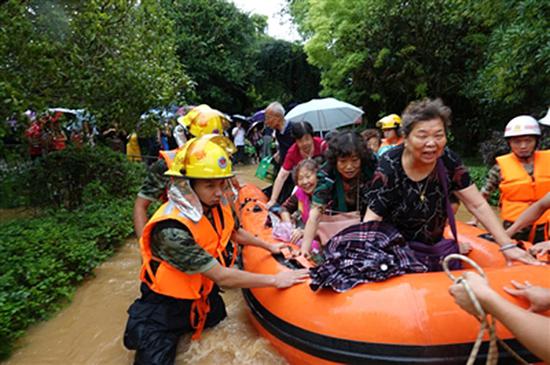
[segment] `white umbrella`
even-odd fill
[[[539,120],[539,123],[544,124],[542,125],[550,126],[550,108],[549,108],[546,114],[543,118]]]
[[[354,124],[359,117],[364,113],[360,108],[345,102],[340,101],[334,98],[326,98],[322,99],[314,99],[308,102],[300,104],[295,107],[286,114],[285,119],[292,122],[306,121],[312,124],[314,131],[324,131],[333,130],[339,127],[347,125]]]

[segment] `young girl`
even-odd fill
[[[293,177],[297,186],[296,192],[287,199],[282,205],[281,218],[283,222],[295,223],[295,228],[292,232],[291,237],[291,242],[296,243],[303,237],[303,231],[309,215],[311,197],[317,185],[317,171],[319,167],[317,162],[313,159],[305,159],[298,163],[293,173]],[[312,247],[317,249],[320,247]]]

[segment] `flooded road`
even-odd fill
[[[125,349],[122,343],[122,337],[127,317],[126,311],[128,307],[139,295],[139,282],[138,277],[140,262],[138,245],[136,239],[130,239],[119,249],[115,255],[95,270],[95,276],[87,280],[78,289],[72,302],[50,320],[32,327],[18,343],[13,355],[5,364],[9,365],[50,364],[102,364],[132,365],[134,353]],[[249,323],[247,316],[247,307],[242,297],[240,290],[232,289],[222,294],[227,306],[228,318],[212,330],[206,330],[201,341],[190,343],[185,337],[180,343],[175,364],[286,364],[285,360],[277,353],[265,339],[261,338]],[[254,177],[255,166],[237,167],[239,180],[256,184],[261,187],[268,185]],[[468,221],[469,215],[461,208],[459,219]]]
[[[136,239],[131,239],[124,243],[117,253],[94,271],[95,276],[84,282],[78,289],[72,302],[51,319],[30,328],[27,333],[17,344],[17,348],[10,359],[2,364],[8,365],[91,364],[104,365],[129,365],[133,363],[134,352],[124,349],[122,342],[122,338],[127,317],[126,311],[129,306],[139,295],[139,269],[140,265],[139,248]],[[247,316],[247,307],[239,290],[231,289],[222,294],[227,307],[228,317],[213,330],[204,330],[202,341],[190,343],[187,338],[181,339],[175,364],[213,365],[218,364],[286,364],[284,360],[265,339],[261,338],[249,323]],[[261,186],[267,185],[254,177],[255,166],[237,167],[238,176],[241,181],[249,181]]]

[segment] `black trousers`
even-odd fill
[[[178,299],[153,292],[147,285],[142,283],[140,288],[142,296],[131,305],[128,310],[129,316],[124,335],[124,347],[136,351],[134,365],[170,365],[174,363],[179,338],[184,334],[194,332],[190,322],[190,313],[193,300]],[[211,308],[206,321],[205,328],[215,326],[227,316],[225,305],[222,298],[219,294],[219,287],[215,285],[208,298]]]

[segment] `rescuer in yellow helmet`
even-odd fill
[[[183,146],[176,149],[165,151],[160,151],[160,158],[149,167],[146,177],[139,191],[135,201],[133,215],[134,227],[136,235],[139,238],[148,219],[147,210],[151,203],[158,200],[164,202],[166,199],[166,193],[169,180],[164,174],[171,166],[177,153]],[[177,118],[180,125],[176,128],[183,128],[187,131],[181,135],[185,136],[188,132],[191,136],[198,137],[208,134],[217,134],[222,135],[224,130],[229,124],[226,116],[218,110],[213,109],[206,104],[202,104],[193,108],[183,117]],[[185,143],[186,138],[178,138],[178,143]],[[238,185],[236,179],[234,179],[234,185]]]
[[[129,316],[123,341],[127,349],[136,350],[135,364],[173,364],[176,353],[176,347],[180,336],[186,333],[193,333],[193,339],[199,339],[203,328],[214,326],[226,317],[225,305],[219,293],[219,286],[234,288],[268,287],[285,288],[303,282],[307,277],[307,270],[284,270],[272,275],[256,274],[231,267],[233,262],[226,262],[223,255],[229,241],[263,248],[272,253],[279,253],[283,243],[273,244],[264,242],[238,227],[224,193],[228,181],[233,175],[230,157],[227,150],[232,148],[232,143],[224,137],[217,135],[207,135],[189,140],[177,155],[166,175],[171,177],[167,203],[163,204],[146,224],[140,242],[142,265],[140,277],[142,295],[128,309]]]
[[[378,151],[378,156],[382,155],[385,152],[394,147],[403,143],[403,138],[400,133],[399,128],[401,124],[401,118],[396,114],[391,114],[380,119],[376,124],[377,127],[381,129],[384,137]]]

